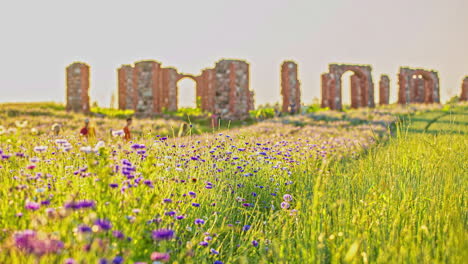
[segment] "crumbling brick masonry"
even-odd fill
[[[420,103],[440,103],[439,88],[439,79],[437,71],[430,71],[422,69],[412,69],[414,68],[401,67],[398,77],[399,79],[399,85],[398,102],[399,104]]]
[[[381,77],[379,83],[379,104],[381,105],[385,105],[389,104],[390,81],[388,76],[386,75],[381,75]]]
[[[371,73],[372,68],[368,65],[358,65],[336,64],[329,64],[329,72],[322,74],[322,100],[321,107],[328,107],[333,110],[342,110],[342,92],[341,78],[344,73],[348,71],[351,71],[355,74],[351,76],[351,108],[366,107],[375,107],[374,98],[374,86]]]
[[[301,98],[300,83],[298,79],[298,67],[296,63],[292,61],[284,61],[281,67],[281,94],[283,98],[282,109],[283,112],[294,113],[299,113],[301,105]]]
[[[69,65],[66,69],[66,82],[67,86],[66,95],[66,110],[78,112],[89,113],[90,109],[89,96],[89,67],[86,63],[76,62]]]
[[[139,114],[149,115],[162,112],[164,110],[177,111],[178,93],[177,82],[184,78],[192,78],[196,83],[196,96],[201,99],[201,103],[200,107],[204,110],[216,113],[227,119],[243,119],[247,118],[254,105],[253,96],[253,92],[249,88],[249,66],[246,62],[238,60],[222,60],[217,62],[214,68],[203,70],[201,75],[197,76],[186,74],[179,74],[175,68],[161,68],[161,64],[155,61],[142,61],[135,63],[134,67],[128,65],[124,65],[118,70],[119,88],[119,109],[133,109]],[[130,78],[133,71],[133,79]]]
[[[463,81],[462,84],[462,90],[460,98],[460,101],[468,101],[468,76],[466,76]]]

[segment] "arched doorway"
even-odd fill
[[[322,74],[322,107],[328,107],[334,110],[342,110],[342,78],[343,74],[349,71],[353,73],[350,77],[349,75],[350,80],[349,87],[345,87],[345,97],[347,98],[351,97],[351,108],[366,107],[374,107],[374,95],[372,78],[371,73],[371,67],[367,65],[329,64],[329,72]],[[350,96],[346,96],[349,90],[350,92]]]
[[[180,79],[177,81],[178,99],[178,108],[197,108],[197,82],[196,78],[190,75],[182,75]]]
[[[351,93],[353,79],[352,81],[352,79],[355,74],[352,70],[348,70],[341,75],[341,85],[342,89],[341,90],[342,102],[343,108],[347,108],[351,107],[352,99],[352,91]]]

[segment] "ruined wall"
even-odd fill
[[[134,86],[137,90],[136,94],[137,100],[136,109],[136,113],[146,115],[150,115],[154,113],[161,113],[161,97],[162,93],[160,88],[161,82],[160,74],[161,68],[159,63],[155,61],[141,61],[136,63],[135,62],[134,73]]]
[[[137,102],[136,94],[136,90],[134,87],[134,70],[133,66],[129,65],[123,65],[117,70],[118,74],[118,101],[119,109],[131,109],[135,110]]]
[[[398,75],[399,83],[398,102],[399,104],[418,103],[440,103],[439,80],[438,73],[435,71],[430,71],[422,69],[416,69],[404,67],[401,67]]]
[[[249,66],[246,62],[237,60],[222,60],[217,62],[215,68],[215,76],[214,83],[215,87],[214,100],[214,112],[220,114],[223,118],[230,119],[244,119],[248,117],[250,108],[253,103],[253,98],[250,98],[251,94],[249,87]]]
[[[379,104],[381,105],[385,105],[389,104],[390,88],[390,81],[388,76],[386,75],[381,75],[381,77],[379,83]]]
[[[352,71],[355,74],[350,77],[351,87],[351,108],[366,107],[375,107],[374,96],[374,86],[371,73],[372,68],[368,65],[358,65],[336,64],[329,64],[329,72],[322,74],[322,107],[328,107],[334,110],[342,110],[342,91],[341,78],[344,73],[348,71]]]
[[[468,101],[468,76],[466,76],[463,81],[462,84],[462,90],[460,98],[460,101]]]
[[[301,102],[300,98],[301,96],[300,87],[300,83],[298,79],[298,67],[296,63],[291,61],[284,61],[281,67],[281,94],[283,98],[282,111],[290,113],[290,112],[299,113],[300,111]]]
[[[71,111],[87,113],[90,111],[89,94],[89,67],[86,63],[76,62],[66,67],[66,82],[67,86],[66,95],[66,107],[67,111]]]
[[[171,111],[177,111],[178,107],[178,90],[177,83],[181,78],[179,74],[175,68],[162,68],[161,71],[162,75],[161,77],[162,83],[161,87],[162,91],[161,98],[162,100],[161,104],[162,108]]]
[[[137,62],[133,68],[131,65],[124,65],[118,69],[118,73],[119,109],[134,109],[137,114],[148,115],[160,113],[165,109],[171,111],[176,111],[178,108],[178,89],[177,85],[178,81],[184,78],[192,78],[196,83],[196,97],[201,99],[199,107],[204,110],[222,115],[223,118],[234,119],[243,119],[248,117],[249,113],[254,107],[253,92],[249,90],[249,66],[246,62],[238,60],[222,60],[216,63],[214,68],[204,69],[199,76],[195,76],[188,74],[181,74],[174,68],[162,68],[160,63],[151,60]]]

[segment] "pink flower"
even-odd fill
[[[28,201],[27,203],[26,201],[25,208],[32,211],[38,210],[40,208],[40,204],[35,202]]]
[[[167,253],[153,252],[151,255],[151,260],[154,261],[160,261],[165,262],[169,261],[170,257],[171,256]]]

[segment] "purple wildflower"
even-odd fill
[[[173,230],[167,229],[160,229],[156,230],[153,230],[152,233],[152,237],[153,239],[158,241],[163,240],[169,240],[173,238],[175,233]]]
[[[206,223],[205,222],[203,219],[195,219],[194,223],[198,225],[202,225]]]
[[[112,226],[111,222],[105,219],[98,219],[93,223],[97,226],[103,230],[105,230],[106,231],[111,229],[112,227]]]

